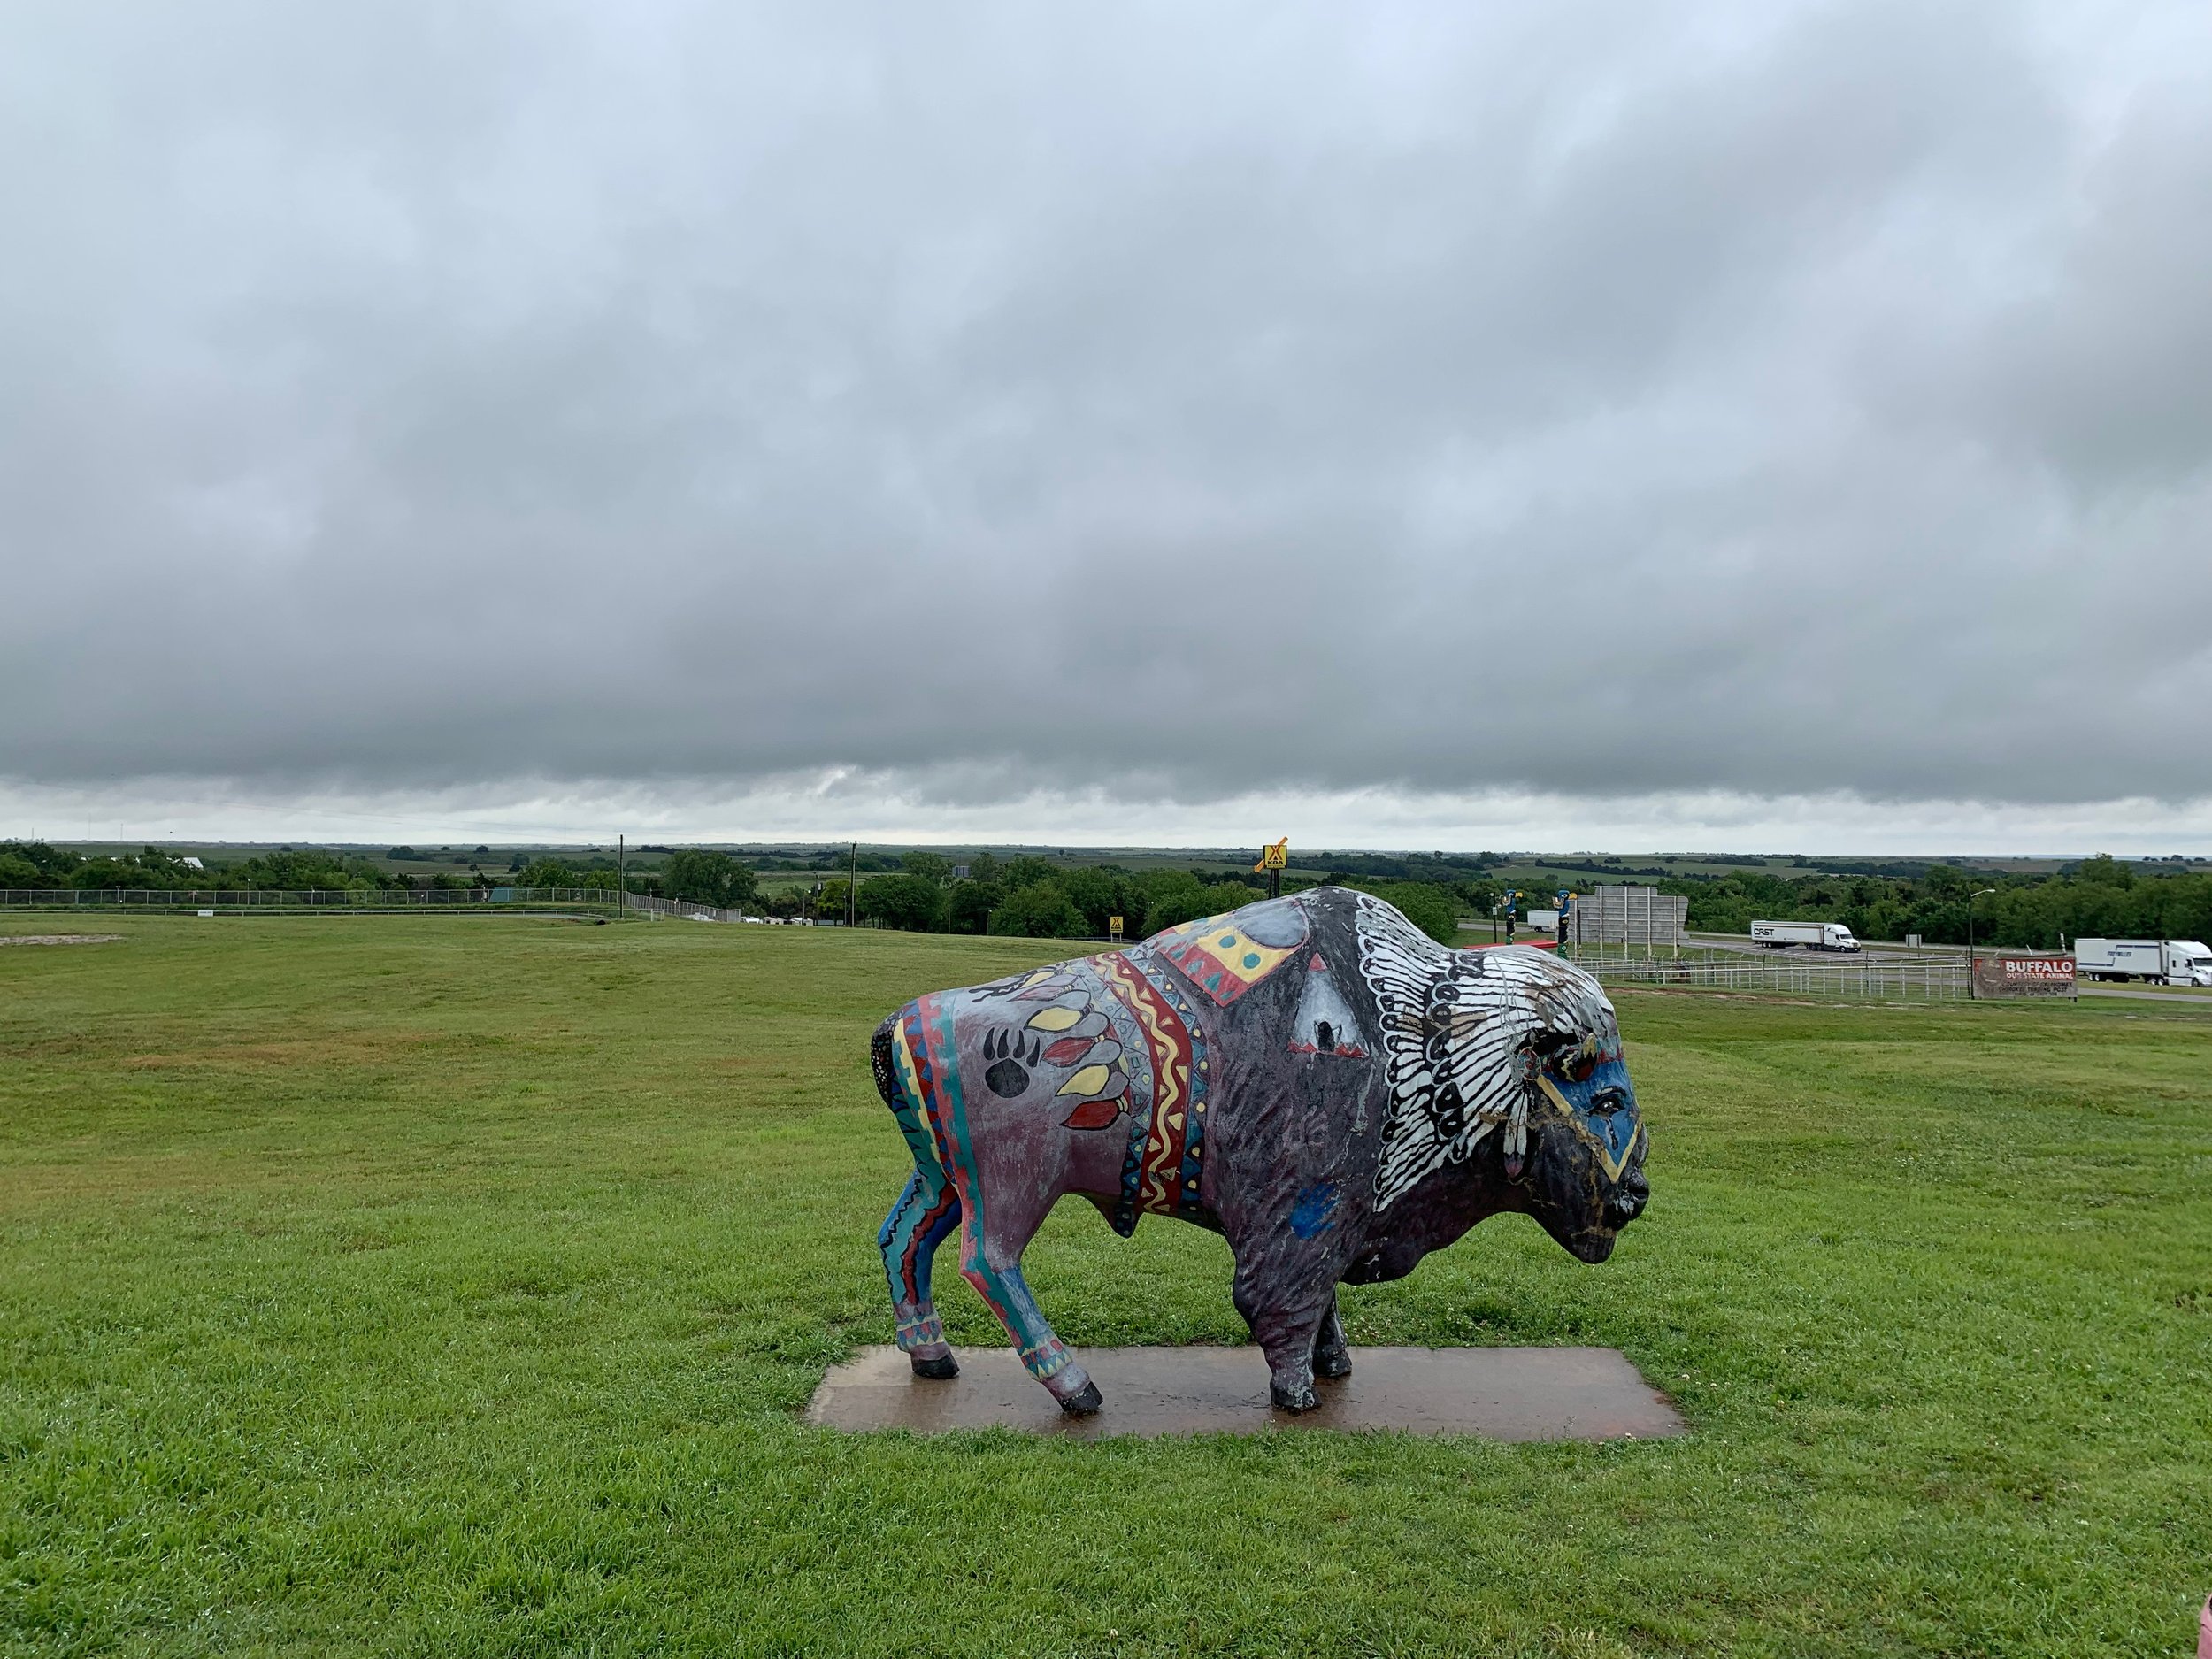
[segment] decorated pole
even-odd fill
[[[1253,866],[1254,872],[1265,872],[1268,878],[1268,896],[1271,899],[1280,897],[1281,873],[1287,864],[1287,837],[1275,842],[1263,845],[1260,861]]]

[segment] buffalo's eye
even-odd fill
[[[1630,1102],[1624,1092],[1617,1088],[1609,1087],[1599,1091],[1591,1099],[1589,1110],[1594,1112],[1610,1116],[1626,1109]]]

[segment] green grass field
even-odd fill
[[[1632,992],[1618,999],[1654,1144],[1655,1204],[1607,1267],[1581,1268],[1519,1217],[1496,1220],[1402,1284],[1345,1293],[1356,1340],[1615,1344],[1679,1402],[1694,1431],[1676,1442],[1540,1447],[1303,1434],[1143,1443],[841,1438],[795,1420],[826,1365],[890,1330],[873,1236],[905,1158],[867,1076],[867,1033],[905,996],[1046,958],[1049,943],[673,925],[596,926],[497,918],[120,918],[114,945],[0,949],[0,1651],[840,1654],[2173,1655],[2189,1651],[2212,1548],[2212,1018],[2143,1002],[1871,1010]],[[1062,1333],[1077,1343],[1240,1341],[1219,1240],[1156,1218],[1124,1243],[1087,1209],[1063,1210],[1032,1250],[1029,1276]],[[1001,1340],[948,1259],[941,1302],[960,1343]]]

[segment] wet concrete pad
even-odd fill
[[[1618,1350],[1595,1348],[1356,1348],[1349,1378],[1317,1384],[1322,1404],[1295,1416],[1271,1408],[1267,1363],[1257,1347],[1085,1348],[1078,1356],[1104,1395],[1104,1409],[1092,1418],[1068,1418],[1008,1349],[960,1350],[960,1377],[941,1383],[915,1379],[906,1356],[892,1346],[864,1348],[850,1362],[828,1371],[806,1414],[812,1423],[847,1431],[900,1429],[926,1433],[996,1426],[1035,1433],[1077,1436],[1250,1433],[1273,1429],[1386,1429],[1427,1435],[1472,1435],[1509,1441],[1667,1437],[1686,1432],[1683,1420]]]

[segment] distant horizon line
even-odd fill
[[[2114,853],[2091,851],[1893,853],[1774,849],[1755,852],[1513,849],[1449,849],[1338,844],[1315,847],[1311,856],[1344,855],[1416,858],[1534,862],[1566,858],[1641,859],[1725,863],[1772,859],[1821,859],[1886,863],[2073,862],[2104,855],[2122,863],[2208,863],[2212,855]],[[1071,855],[1120,853],[1240,856],[1258,848],[1231,844],[933,841],[794,838],[772,841],[710,840],[651,840],[628,843],[634,849],[662,848],[770,854],[843,848],[876,850]],[[388,840],[238,840],[203,837],[51,838],[11,830],[0,841],[41,841],[67,848],[217,848],[275,851],[307,849],[357,851],[403,847],[418,851],[428,843]],[[613,850],[606,841],[529,840],[502,841],[477,841],[465,849],[446,842],[431,846],[436,851]]]

